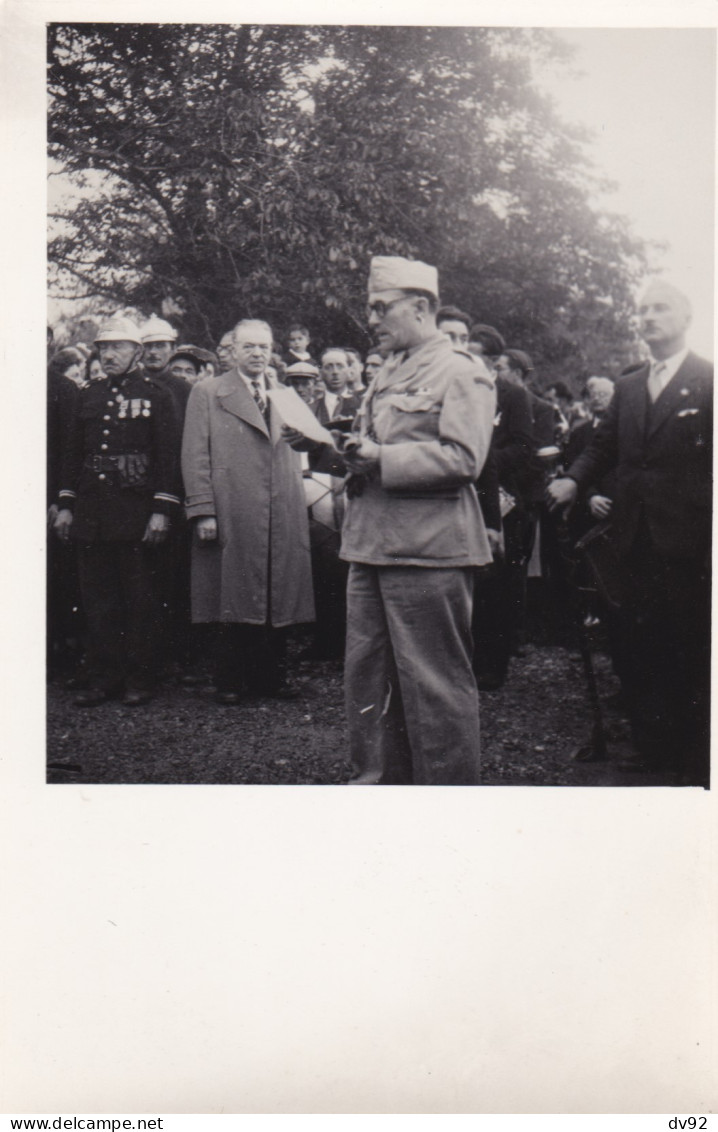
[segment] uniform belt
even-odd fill
[[[130,453],[119,455],[109,456],[102,454],[90,454],[85,457],[84,467],[95,472],[106,472],[119,470],[121,465],[126,462],[128,456],[136,456],[144,457],[144,453]]]

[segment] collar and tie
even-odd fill
[[[252,394],[266,425],[269,429],[269,406],[263,395],[261,386],[259,380],[251,380]]]
[[[663,361],[652,362],[647,385],[649,396],[652,403],[654,403],[660,395],[670,379],[667,364]]]

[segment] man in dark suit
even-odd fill
[[[361,397],[348,389],[349,369],[349,360],[343,348],[332,348],[324,349],[321,358],[320,376],[324,386],[324,392],[311,404],[314,413],[320,423],[331,430],[333,421],[355,417],[361,405]],[[309,463],[311,470],[343,477],[347,473],[344,463],[335,451],[327,446],[315,444],[309,447]]]
[[[516,648],[523,587],[523,574],[527,561],[527,534],[529,526],[524,495],[525,482],[534,452],[532,417],[529,397],[521,382],[514,384],[496,371],[506,349],[505,339],[495,328],[485,324],[474,324],[469,333],[468,350],[482,360],[495,382],[497,401],[490,451],[477,487],[483,511],[485,478],[495,474],[499,487],[499,516],[503,545],[498,548],[492,545],[493,563],[477,569],[476,575],[472,629],[474,640],[473,664],[480,691],[497,691],[506,680],[512,652]],[[484,511],[484,519],[491,521],[491,514]]]
[[[712,399],[713,365],[689,351],[684,341],[691,314],[687,298],[666,282],[653,282],[639,301],[641,332],[651,351],[651,361],[619,379],[611,406],[588,448],[568,469],[567,477],[553,482],[548,491],[550,507],[570,506],[584,488],[615,469],[612,515],[616,549],[625,571],[624,608],[629,636],[630,664],[629,708],[637,758],[622,765],[626,768],[667,772],[673,782],[707,786],[709,781],[710,573],[712,480]]]
[[[331,508],[324,507],[321,513],[327,521],[322,521],[318,507],[310,509],[310,533],[316,617],[315,638],[305,655],[312,659],[340,659],[344,653],[346,629],[346,584],[349,566],[339,558],[341,518],[343,511],[343,478],[348,470],[339,453],[331,446],[304,440],[296,445],[307,454],[309,469],[323,477],[333,504]],[[361,405],[361,396],[348,390],[349,360],[345,349],[330,347],[321,354],[321,374],[325,392],[311,403],[311,408],[321,424],[331,430],[333,421],[355,417]]]

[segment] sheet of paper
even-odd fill
[[[299,396],[293,388],[275,388],[267,391],[272,404],[276,409],[284,424],[303,433],[309,439],[336,447],[331,433],[321,425],[310,408]]]

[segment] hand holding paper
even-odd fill
[[[267,394],[273,406],[276,410],[284,425],[309,439],[335,448],[334,438],[330,432],[321,425],[310,408],[299,396],[294,389],[283,387],[284,388],[268,389]]]

